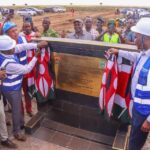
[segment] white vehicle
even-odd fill
[[[39,8],[29,7],[31,8],[27,8],[27,10],[31,10],[34,11],[39,15],[43,15],[44,14],[44,10],[38,9]]]
[[[37,12],[32,10],[26,9],[21,9],[16,12],[16,13],[21,16],[25,16],[29,15],[33,16],[37,15]]]
[[[130,15],[129,14],[133,15],[134,12],[130,10],[126,12],[126,15]]]
[[[59,12],[66,12],[66,8],[62,7],[58,7]]]
[[[139,13],[139,16],[140,18],[150,14],[150,12],[146,11],[143,11]]]

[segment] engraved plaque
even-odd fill
[[[59,89],[72,92],[78,93],[91,96],[98,97],[99,97],[99,93],[101,84],[101,81],[103,70],[105,63],[105,59],[93,57],[84,56],[74,55],[68,54],[58,53],[55,55],[61,59],[57,61],[55,61],[55,66],[56,84],[56,88]]]

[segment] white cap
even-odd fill
[[[7,51],[12,49],[15,48],[16,44],[16,41],[11,38],[10,37],[6,35],[2,35],[1,37],[0,35],[0,51]]]
[[[132,31],[138,33],[142,34],[143,35],[150,36],[150,18],[141,18],[137,23],[136,25],[131,28]]]

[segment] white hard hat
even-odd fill
[[[12,49],[15,48],[16,44],[16,41],[11,38],[10,37],[6,35],[2,35],[1,37],[0,35],[0,51],[7,51]]]
[[[131,30],[134,32],[139,33],[143,35],[150,36],[150,18],[148,18],[144,17],[146,18],[141,18],[137,23],[135,26],[131,27]]]

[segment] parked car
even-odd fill
[[[59,11],[54,7],[48,7],[43,9],[45,13],[46,12],[49,13],[47,12],[57,13]]]
[[[44,14],[44,10],[39,9],[37,8],[31,7],[26,9],[31,10],[35,11],[38,15],[43,15]]]
[[[146,11],[143,11],[139,13],[139,17],[142,18],[140,17],[145,17],[150,15],[150,12]]]
[[[120,13],[124,14],[128,13],[126,12],[130,10],[127,8],[123,8],[119,10],[120,12]]]
[[[66,12],[66,8],[62,7],[54,6],[56,7],[48,7],[43,9],[45,13],[46,12],[59,13]]]
[[[9,9],[7,8],[2,8],[1,6],[0,11],[2,14],[3,15],[8,14],[9,13]]]
[[[23,8],[25,9],[21,9],[16,12],[18,15],[23,16],[29,15],[33,16],[37,15],[37,12],[32,10],[27,9]]]
[[[64,7],[56,7],[56,10],[57,8],[59,12],[66,12],[66,8]]]

